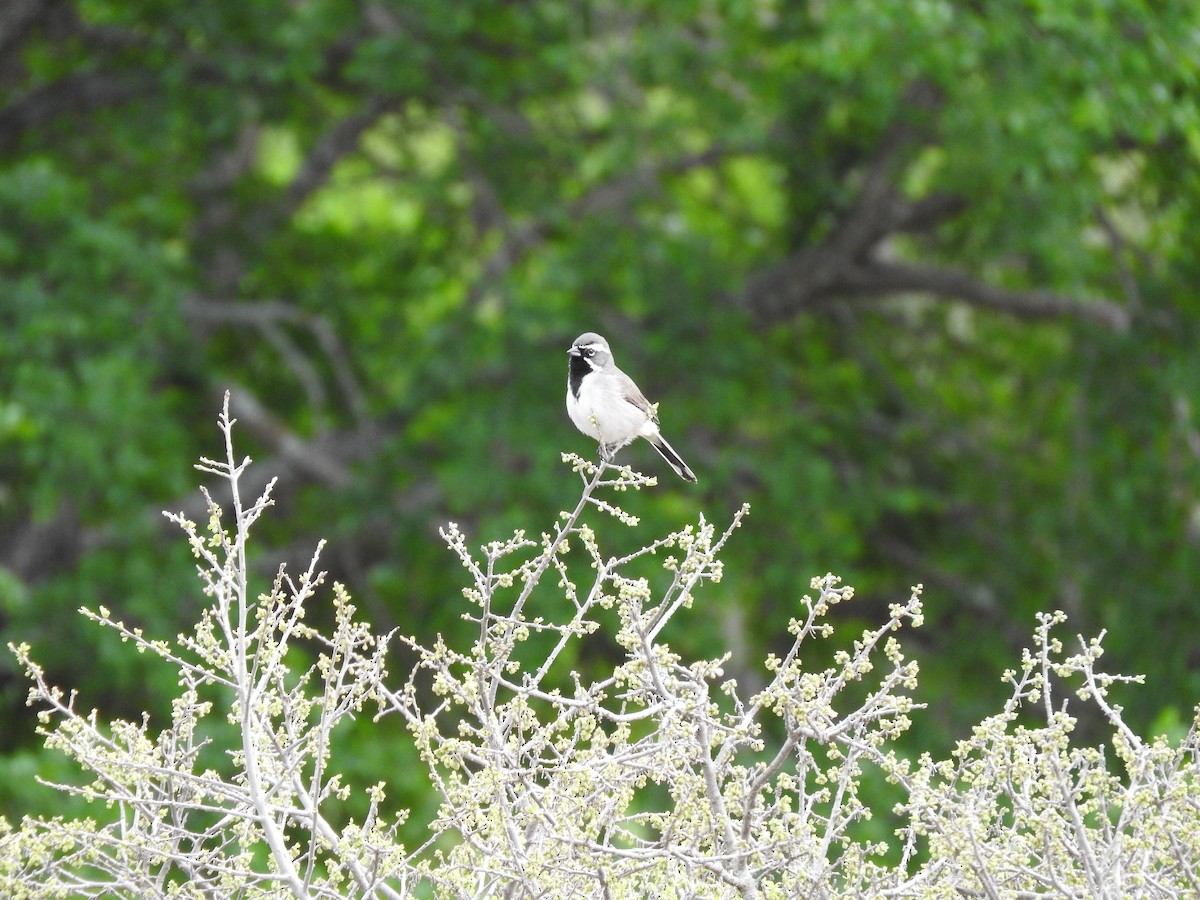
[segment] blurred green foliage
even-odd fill
[[[917,720],[913,746],[943,746],[994,704],[1039,609],[1064,608],[1085,635],[1107,627],[1113,668],[1148,674],[1127,716],[1133,724],[1172,723],[1200,697],[1195,591],[1200,520],[1197,204],[1200,199],[1200,8],[1188,1],[799,3],[763,0],[457,2],[301,0],[204,5],[170,0],[13,0],[0,28],[0,638],[32,642],[54,678],[113,715],[162,714],[175,684],[78,620],[76,607],[104,603],[152,633],[172,634],[191,623],[202,603],[183,544],[158,522],[157,511],[195,504],[193,459],[215,450],[218,397],[228,387],[261,477],[280,474],[279,504],[258,536],[263,583],[280,560],[301,563],[324,536],[328,566],[380,629],[458,634],[460,573],[435,534],[451,518],[481,541],[547,525],[578,488],[557,454],[588,447],[564,416],[565,347],[584,329],[609,336],[620,363],[662,407],[663,428],[701,478],[694,489],[661,472],[658,491],[629,499],[641,529],[606,540],[642,544],[701,511],[719,521],[745,500],[754,512],[729,549],[726,581],[703,597],[679,643],[708,654],[735,647],[732,674],[755,680],[813,574],[834,570],[859,589],[844,635],[924,581],[928,624],[916,638],[929,712]],[[364,728],[352,737],[363,783],[388,779],[406,803],[422,807],[421,778],[399,736]],[[6,772],[24,771],[37,743],[18,672],[0,660],[0,747]],[[22,791],[0,794],[0,813],[22,808]],[[623,460],[662,469],[646,447]]]

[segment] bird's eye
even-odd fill
[[[584,352],[585,356],[590,357],[594,355],[595,351],[591,348],[584,348],[583,352]]]

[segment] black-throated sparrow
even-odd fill
[[[660,433],[656,409],[646,399],[633,380],[615,365],[608,342],[600,335],[588,332],[578,336],[568,351],[570,355],[566,401],[569,417],[581,432],[599,441],[602,458],[607,462],[622,447],[638,437],[646,439],[682,479],[696,483],[696,476]]]

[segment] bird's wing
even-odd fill
[[[647,400],[633,380],[621,371],[619,375],[620,385],[620,391],[623,399],[641,410],[653,421],[657,424],[658,420],[656,407]]]

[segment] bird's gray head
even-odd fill
[[[589,332],[583,334],[576,338],[568,352],[572,356],[586,361],[595,369],[603,369],[612,362],[612,355],[607,341],[598,334]]]

